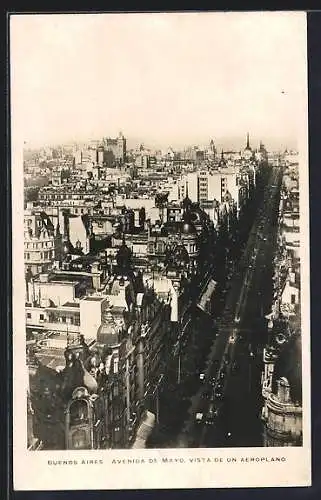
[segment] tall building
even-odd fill
[[[211,139],[209,146],[207,150],[207,156],[208,160],[212,161],[216,159],[216,153],[217,153],[214,141]]]
[[[302,446],[302,401],[301,350],[301,335],[295,335],[287,341],[280,338],[277,339],[279,343],[278,347],[269,346],[264,352],[264,363],[265,367],[263,391],[264,401],[264,406],[262,412],[262,416],[264,424],[263,429],[263,438],[264,446]]]
[[[47,271],[51,266],[53,261],[60,258],[62,250],[62,235],[60,234],[59,223],[55,229],[52,221],[44,211],[32,208],[33,209],[26,209],[24,215],[24,257],[25,269],[29,271],[34,275]]]
[[[301,334],[300,281],[300,237],[298,220],[299,214],[299,202],[296,191],[291,185],[287,185],[287,174],[285,170],[279,208],[279,223],[278,248],[275,256],[274,293],[271,313],[267,316],[269,333],[269,339],[263,354],[264,369],[262,375],[262,385],[263,407],[262,411],[263,429],[263,441],[265,446],[302,446],[302,357]]]
[[[117,138],[111,139],[113,138],[104,138],[103,141],[102,145],[104,148],[105,152],[111,151],[113,154],[116,161],[119,162],[123,163],[125,161],[126,157],[126,139],[123,135],[121,131]]]
[[[251,148],[250,143],[249,133],[247,133],[246,147],[245,148],[243,151],[242,155],[245,160],[247,161],[251,160],[253,156],[253,152]]]

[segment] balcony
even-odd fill
[[[302,412],[302,407],[291,402],[287,403],[279,400],[277,396],[273,393],[270,393],[267,403],[268,408],[270,412],[281,414],[290,414],[288,413],[297,414],[301,414]]]
[[[38,329],[40,328],[46,331],[60,332],[69,333],[77,333],[77,335],[80,331],[80,325],[73,324],[61,322],[52,322],[43,320],[38,324],[37,324],[27,321],[27,324],[28,328],[33,328]]]

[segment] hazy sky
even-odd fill
[[[247,131],[257,139],[278,138],[282,141],[295,140],[302,123],[302,106],[306,83],[306,46],[305,15],[300,13],[181,13],[177,14],[116,14],[16,15],[11,18],[11,64],[13,125],[30,145],[117,135],[120,130],[130,139],[157,145],[178,145],[190,143],[207,143],[209,138],[244,137]]]

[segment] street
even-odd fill
[[[194,359],[189,361],[198,367],[190,380],[189,391],[173,392],[161,405],[161,414],[166,415],[159,420],[167,422],[159,436],[150,442],[149,447],[216,447],[239,446],[261,446],[260,406],[261,346],[265,342],[266,328],[266,321],[264,317],[269,311],[272,295],[272,264],[275,248],[275,238],[277,226],[276,209],[278,202],[279,189],[278,184],[281,173],[278,168],[272,168],[270,173],[245,246],[238,262],[233,263],[226,285],[224,309],[214,321],[204,323],[204,319],[195,312],[191,316],[188,323],[191,333],[188,338],[191,345],[200,343],[206,335],[210,340],[205,361]],[[179,398],[180,412],[186,412],[186,416],[180,426],[174,411]],[[187,356],[193,357],[193,351],[189,350]],[[175,428],[171,428],[171,421],[175,422]],[[202,380],[198,376],[202,372]]]
[[[243,273],[243,283],[236,303],[234,298],[237,294],[238,282],[232,285],[235,290],[229,304],[228,316],[224,315],[225,329],[224,341],[228,344],[228,337],[232,334],[233,341],[227,349],[228,355],[228,368],[224,391],[224,399],[219,406],[219,415],[215,424],[203,426],[199,446],[204,447],[227,446],[235,447],[250,446],[262,446],[260,421],[261,397],[260,377],[261,373],[261,347],[265,340],[266,321],[264,317],[269,311],[272,292],[272,260],[274,255],[276,226],[275,215],[278,202],[278,188],[270,187],[277,184],[279,172],[275,169],[271,173],[270,180],[265,191],[265,197],[252,229],[242,261]],[[216,350],[216,359],[220,356]]]

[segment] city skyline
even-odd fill
[[[122,130],[122,133],[126,139],[127,147],[128,151],[133,151],[138,150],[141,145],[148,151],[154,152],[159,151],[165,151],[172,148],[178,152],[186,151],[195,147],[204,150],[209,147],[211,141],[213,139],[217,154],[232,152],[238,153],[242,151],[246,145],[246,133],[240,136],[220,138],[210,137],[206,143],[206,138],[199,142],[189,143],[176,144],[176,147],[169,143],[154,143],[146,142],[143,137],[130,137],[126,136],[126,131]],[[253,150],[259,149],[260,142],[270,151],[298,151],[298,143],[293,139],[279,141],[278,138],[273,138],[259,137],[249,134],[250,140],[250,145]],[[34,144],[24,141],[24,151],[35,151],[48,148],[54,148],[75,146],[82,147],[101,141],[103,137],[89,137],[79,141],[69,141],[53,142]],[[105,133],[104,137],[111,137],[113,135]],[[114,137],[118,136],[115,132]]]
[[[13,126],[31,147],[51,143],[77,141],[117,134],[122,129],[126,136],[154,147],[171,146],[175,148],[202,143],[211,138],[234,137],[243,144],[245,135],[248,130],[255,143],[261,140],[294,148],[299,132],[303,93],[306,84],[302,61],[307,56],[302,49],[304,30],[299,30],[306,18],[298,13],[265,13],[226,13],[98,14],[17,16],[11,20],[11,65]]]

